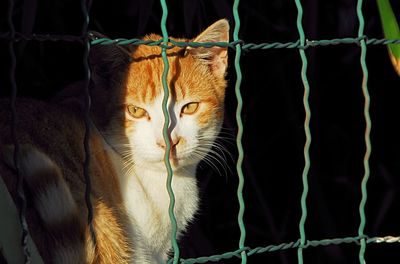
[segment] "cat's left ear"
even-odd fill
[[[198,48],[187,47],[187,51],[194,56],[194,57],[203,61],[209,65],[213,74],[220,78],[225,77],[227,66],[228,52],[227,47],[219,47],[215,46],[211,48],[202,47]],[[225,19],[221,19],[214,23],[205,30],[194,39],[193,42],[229,42],[229,22]]]

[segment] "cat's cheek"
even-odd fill
[[[197,117],[197,121],[198,125],[200,128],[204,128],[210,126],[212,126],[217,123],[220,122],[220,118],[217,116],[215,114],[213,110],[214,109],[208,108],[201,112],[200,112],[198,116]]]

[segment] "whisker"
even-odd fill
[[[222,174],[220,170],[212,161],[212,159],[210,159],[210,156],[205,156],[195,152],[194,151],[193,155],[198,157],[202,158],[202,160],[212,168],[215,169],[215,170],[219,175],[223,175]],[[226,171],[225,172],[226,174]]]
[[[227,176],[227,169],[231,172],[232,172],[226,162],[226,157],[215,151],[214,150],[202,147],[200,147],[195,150],[195,152],[196,152],[202,156],[204,156],[202,159],[210,162],[206,162],[209,164],[213,166],[213,167],[217,167],[217,165],[213,163],[215,162],[221,167],[222,167],[225,173],[225,176]],[[221,174],[220,170],[217,168],[217,171]]]
[[[204,147],[205,146],[211,148],[209,149],[214,149],[218,151],[223,155],[225,160],[227,160],[226,154],[227,154],[233,162],[234,159],[231,153],[225,148],[225,146],[216,142],[210,143],[211,142],[207,142],[203,143],[203,141],[201,145]]]

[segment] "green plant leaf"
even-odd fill
[[[377,0],[377,3],[382,24],[384,35],[386,39],[400,39],[400,32],[399,28],[398,23],[394,14],[391,6],[389,0]],[[400,76],[400,44],[388,44],[389,55],[395,69]]]

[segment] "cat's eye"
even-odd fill
[[[193,114],[198,110],[199,104],[198,102],[193,102],[189,103],[183,106],[181,112],[182,114],[191,115]]]
[[[134,105],[128,105],[127,108],[128,111],[131,116],[135,118],[141,118],[147,116],[147,111],[145,109],[138,107]]]

